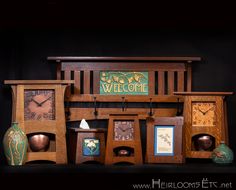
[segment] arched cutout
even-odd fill
[[[126,146],[119,146],[121,147],[117,147],[113,149],[114,156],[121,157],[127,157],[134,156],[134,148],[133,148]]]
[[[213,135],[206,134],[202,133],[204,134],[198,134],[193,136],[192,139],[192,150],[195,151],[212,151],[215,147],[215,137],[211,136]]]
[[[37,133],[33,133],[27,134],[28,141],[29,145],[28,146],[28,152],[55,152],[56,148],[55,134],[48,133],[36,132]]]

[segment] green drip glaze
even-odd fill
[[[233,151],[222,141],[220,145],[216,148],[213,150],[212,157],[213,162],[219,164],[227,164],[232,163],[234,158]]]
[[[19,128],[18,123],[14,122],[13,121],[12,125],[6,132],[3,139],[3,146],[5,155],[7,159],[8,164],[11,165],[23,165],[26,159],[26,158],[28,143],[27,137],[20,127]]]

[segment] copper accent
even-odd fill
[[[48,149],[49,145],[49,137],[47,135],[41,134],[35,134],[37,135],[30,136],[29,139],[29,144],[32,151],[37,152],[42,151],[46,151]]]
[[[130,154],[130,152],[128,150],[122,149],[120,151],[119,149],[118,156],[129,156]]]
[[[55,120],[55,97],[54,90],[25,90],[24,95],[24,119],[27,120],[44,120],[42,121],[49,120]]]
[[[207,135],[203,135],[199,137],[198,137],[196,141],[196,144],[195,145],[197,150],[200,151],[206,151],[210,149],[213,143],[213,140],[211,136]]]

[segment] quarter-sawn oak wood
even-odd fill
[[[146,151],[146,155],[145,162],[148,163],[184,163],[185,159],[183,147],[183,140],[182,142],[183,136],[183,117],[160,117],[156,118],[152,117],[148,117],[146,122],[147,124],[147,130]],[[168,125],[174,126],[174,136],[173,149],[174,155],[172,156],[158,156],[154,154],[154,143],[155,139],[154,138],[154,134],[155,126],[165,126]]]
[[[28,152],[26,162],[34,161],[39,160],[47,160],[56,162],[58,164],[63,164],[67,163],[67,159],[66,134],[65,113],[64,106],[64,95],[67,84],[71,84],[74,82],[70,80],[65,81],[61,80],[7,80],[4,84],[10,84],[12,88],[13,94],[12,122],[16,121],[22,129],[26,134],[39,133],[43,132],[44,133],[55,134],[55,143],[51,138],[50,146],[47,152]],[[41,121],[35,120],[24,120],[24,90],[53,90],[55,95],[55,120],[45,120]]]
[[[174,94],[179,95],[184,95],[184,121],[185,133],[184,137],[186,158],[211,158],[212,153],[213,152],[209,150],[205,151],[199,151],[194,148],[193,139],[194,136],[204,134],[211,135],[215,140],[214,147],[217,147],[220,143],[222,141],[228,142],[228,131],[226,111],[228,111],[224,109],[226,108],[225,96],[232,95],[232,92],[174,92]],[[209,103],[214,103],[215,107],[214,111],[215,113],[215,119],[216,125],[212,126],[205,125],[199,126],[193,124],[193,110],[192,108],[195,103]]]

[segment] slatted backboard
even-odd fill
[[[69,87],[66,93],[68,101],[73,102],[94,102],[94,96],[97,102],[137,102],[177,102],[179,97],[173,95],[173,91],[191,91],[192,87],[192,63],[200,61],[202,59],[198,57],[48,57],[48,61],[51,62],[57,63],[57,79],[60,80],[64,79],[67,80],[73,80],[76,82]],[[101,72],[120,72],[148,72],[148,91],[147,95],[101,95],[100,87],[101,77]],[[83,118],[91,119],[94,118],[94,112],[92,108],[71,108],[71,120],[75,120]],[[101,108],[97,117],[101,119],[107,119],[109,112],[117,112],[117,109],[109,108],[110,109]],[[129,112],[134,112],[140,115],[141,118],[145,118],[148,112],[148,108],[136,109],[129,108]],[[154,109],[154,115],[172,116],[177,111],[170,112],[170,109],[160,112]]]

